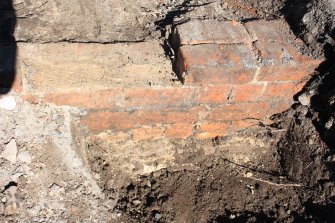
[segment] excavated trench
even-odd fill
[[[19,55],[20,69],[26,70],[25,76],[28,88],[22,93],[12,94],[18,99],[15,114],[5,110],[1,125],[0,143],[7,146],[15,143],[17,158],[9,158],[1,152],[1,184],[0,221],[6,222],[242,222],[333,222],[335,218],[335,70],[334,62],[335,36],[335,2],[331,0],[278,0],[172,1],[133,3],[114,1],[115,7],[106,8],[105,3],[85,1],[76,5],[49,2],[43,0],[36,3],[29,1],[14,1],[17,19],[16,42],[13,53]],[[130,91],[145,86],[146,90],[159,86],[177,87],[188,90],[189,86],[182,87],[175,75],[171,81],[170,59],[177,74],[177,49],[173,35],[177,26],[192,21],[229,21],[245,23],[261,20],[268,21],[285,19],[295,36],[304,42],[303,53],[313,58],[325,58],[300,92],[294,95],[294,102],[288,110],[271,116],[271,122],[264,122],[260,119],[252,119],[253,124],[228,135],[202,139],[193,136],[200,133],[193,129],[188,137],[166,139],[175,132],[183,132],[182,126],[175,127],[168,136],[169,123],[164,123],[164,131],[141,126],[136,129],[114,131],[118,121],[108,117],[108,112],[122,113],[118,109],[130,101],[136,105],[129,113],[129,121],[143,118],[137,100],[145,96]],[[145,128],[144,141],[135,141],[135,130],[139,132]],[[96,79],[94,72],[98,69],[103,73],[113,73]],[[121,98],[114,107],[110,108],[114,98]],[[0,43],[12,47],[12,39]],[[79,72],[72,64],[81,62]],[[99,92],[96,96],[89,90],[97,88]],[[163,105],[149,99],[145,103]],[[139,77],[134,76],[139,69],[143,69]],[[181,110],[181,114],[192,114],[187,110]],[[74,94],[67,94],[66,89],[73,90]],[[95,7],[94,13],[85,7]],[[77,81],[76,71],[83,81]],[[229,122],[229,128],[233,128],[235,122]],[[50,67],[50,72],[44,72],[45,67]],[[149,133],[155,135],[147,141]],[[162,134],[162,140],[154,134]],[[65,70],[66,75],[57,77]],[[33,23],[30,29],[23,28]],[[180,99],[175,93],[173,99]],[[110,122],[106,128],[103,122]],[[68,10],[73,13],[61,13]],[[95,17],[92,21],[84,20]]]
[[[270,19],[284,17],[297,37],[301,38],[308,46],[306,50],[314,56],[325,55],[326,61],[317,68],[314,76],[305,86],[302,92],[295,95],[297,102],[288,110],[271,118],[275,122],[269,126],[263,126],[237,134],[237,138],[243,138],[242,145],[238,145],[233,137],[215,138],[212,142],[212,152],[210,156],[202,157],[198,154],[186,154],[195,167],[181,170],[169,168],[147,175],[140,176],[135,180],[123,187],[116,209],[123,217],[124,222],[332,222],[335,217],[334,152],[335,138],[334,109],[335,99],[334,34],[335,30],[334,15],[332,10],[335,6],[334,2],[328,1],[230,1],[236,3],[237,12],[242,14],[240,21],[247,21],[262,18]],[[263,145],[246,142],[249,137],[269,143],[265,152],[260,149]],[[246,152],[251,159],[246,162],[236,158]],[[230,141],[234,141],[235,153],[231,158]],[[251,12],[255,15],[243,19],[243,12]],[[242,147],[242,152],[238,152],[238,147]],[[170,17],[165,18],[172,21]]]

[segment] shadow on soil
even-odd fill
[[[16,54],[17,48],[14,35],[14,32],[16,24],[16,16],[15,11],[12,0],[1,0],[0,5],[0,15],[1,13],[0,22],[0,94],[4,94],[8,93],[11,89],[13,85],[15,78]]]

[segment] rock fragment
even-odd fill
[[[17,159],[17,145],[15,140],[13,138],[6,146],[4,150],[0,155],[0,157],[1,157],[9,161],[13,164],[15,164]]]

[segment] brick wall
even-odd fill
[[[175,27],[173,39],[176,52],[177,75],[183,84],[173,81],[169,60],[164,58],[162,48],[155,42],[120,45],[106,44],[44,44],[40,46],[25,44],[19,44],[20,67],[18,76],[23,78],[22,94],[30,103],[42,101],[82,108],[86,112],[79,122],[88,129],[94,137],[110,135],[112,140],[119,141],[133,140],[138,141],[162,138],[175,139],[183,139],[191,137],[202,139],[230,134],[261,122],[268,122],[270,116],[288,109],[293,102],[293,96],[300,91],[316,67],[321,63],[321,59],[314,59],[302,53],[303,45],[291,33],[285,22],[280,20],[272,21],[254,21],[243,24],[235,22],[201,21],[197,20]]]

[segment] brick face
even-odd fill
[[[179,124],[171,125],[167,126],[166,130],[164,132],[164,136],[168,138],[179,139],[185,139],[193,135],[193,130],[194,126],[192,124],[182,123],[177,123]]]
[[[211,43],[220,44],[233,44],[242,43],[248,40],[247,32],[241,23],[234,22],[230,21],[220,22],[216,20],[206,20],[202,21],[198,20],[191,20],[190,22],[177,26],[174,33],[174,37],[176,42],[181,45],[209,44]]]
[[[257,101],[261,99],[263,94],[263,92],[266,86],[263,84],[246,84],[244,85],[239,85],[235,88],[233,93],[233,97],[232,101],[239,102]]]
[[[264,98],[275,99],[290,99],[303,88],[304,84],[305,83],[272,83],[274,84],[269,84],[266,89],[263,96]]]
[[[227,131],[228,125],[224,123],[205,123],[200,125],[199,133],[196,134],[196,138],[200,139],[213,138],[217,136],[223,136],[227,134]]]

